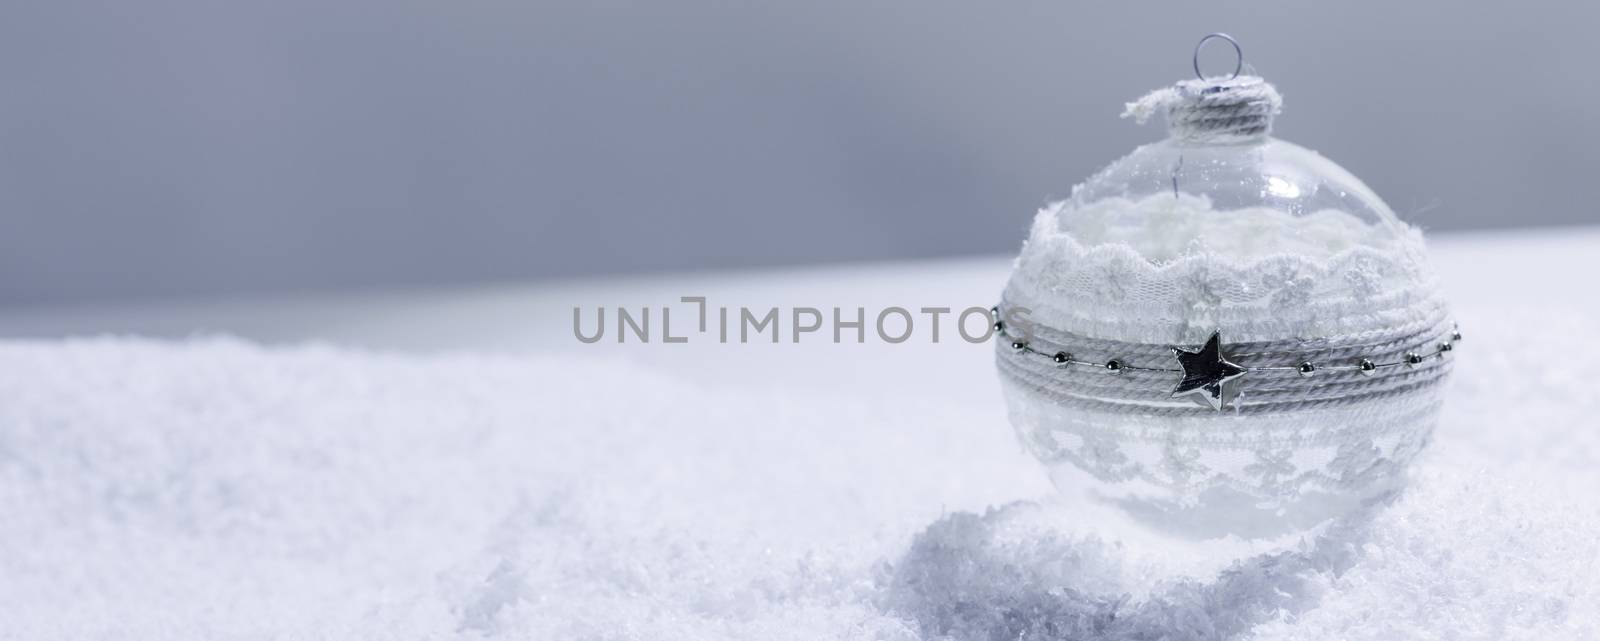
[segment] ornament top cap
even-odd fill
[[[1256,75],[1241,75],[1247,68],[1243,61],[1242,50],[1234,39],[1224,34],[1209,34],[1195,48],[1194,68],[1197,78],[1182,80],[1171,86],[1153,91],[1136,101],[1127,103],[1122,117],[1131,117],[1142,124],[1158,111],[1166,113],[1171,136],[1182,141],[1230,143],[1243,142],[1264,138],[1270,134],[1273,119],[1282,110],[1282,98],[1274,86]],[[1239,56],[1232,76],[1205,77],[1200,69],[1198,58],[1201,48],[1212,38],[1221,38],[1232,44]]]

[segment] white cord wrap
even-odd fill
[[[1240,76],[1230,79],[1183,80],[1173,86],[1153,91],[1138,100],[1127,104],[1122,116],[1132,118],[1142,124],[1158,111],[1166,113],[1171,136],[1186,141],[1229,142],[1254,139],[1270,134],[1273,118],[1282,110],[1282,98],[1273,85],[1256,76]]]
[[[1450,352],[1437,352],[1437,346],[1449,340],[1454,324],[1443,318],[1431,318],[1419,329],[1405,325],[1369,335],[1229,344],[1227,358],[1246,368],[1294,365],[1304,360],[1329,367],[1305,377],[1292,369],[1248,372],[1239,383],[1240,397],[1228,410],[1238,414],[1276,413],[1363,404],[1375,399],[1401,396],[1425,390],[1441,382],[1451,369]],[[1117,411],[1155,415],[1206,415],[1211,409],[1167,395],[1183,376],[1170,369],[1178,365],[1170,345],[1131,343],[1101,339],[1038,327],[1028,342],[1028,351],[1014,350],[1006,340],[997,342],[997,365],[1003,379],[1060,403],[1113,412]],[[1056,365],[1048,356],[1058,351],[1095,363],[1115,359],[1132,367],[1114,376],[1097,367]],[[1399,363],[1408,353],[1429,355],[1416,365],[1385,367],[1366,375],[1348,367],[1364,358],[1383,363]]]

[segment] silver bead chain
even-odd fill
[[[1454,344],[1463,340],[1458,327],[1453,327],[1449,337],[1437,345],[1433,351],[1422,353],[1412,351],[1406,352],[1401,361],[1381,363],[1362,358],[1351,364],[1321,365],[1308,360],[1292,366],[1274,366],[1244,367],[1245,372],[1296,372],[1305,378],[1322,371],[1357,371],[1365,375],[1373,375],[1379,370],[1397,367],[1415,367],[1430,358],[1443,358],[1454,350]],[[1068,351],[1047,353],[1034,350],[1029,344],[1019,341],[1011,341],[1012,350],[1050,358],[1058,367],[1085,366],[1103,369],[1114,376],[1125,371],[1137,371],[1183,373],[1183,369],[1137,366],[1128,364],[1119,358],[1113,358],[1103,362],[1086,361],[1077,359]],[[998,320],[999,308],[991,308],[996,336],[1010,338],[1002,321]]]

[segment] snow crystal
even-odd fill
[[[1589,639],[1600,637],[1600,506],[1592,498],[1600,482],[1600,402],[1586,365],[1600,360],[1595,319],[1533,312],[1462,315],[1467,334],[1444,419],[1403,497],[1380,510],[1268,550],[1230,549],[1212,556],[1135,543],[1135,534],[1059,511],[1041,468],[1015,443],[998,399],[922,398],[693,383],[617,360],[466,355],[405,356],[320,347],[265,348],[226,338],[170,342],[110,339],[0,344],[0,581],[0,636],[31,639],[147,638],[788,639]],[[1561,355],[1526,368],[1525,355]]]

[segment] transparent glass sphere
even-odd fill
[[[1390,400],[1300,411],[1194,412],[1174,390],[1181,375],[1151,374],[1144,378],[1149,400],[1128,400],[1129,389],[1083,366],[1121,355],[1092,352],[1098,341],[1134,346],[1145,372],[1171,371],[1171,347],[1194,348],[1215,330],[1245,363],[1291,372],[1245,374],[1259,399],[1292,392],[1300,356],[1340,332],[1382,331],[1412,314],[1436,314],[1439,308],[1419,238],[1367,184],[1321,154],[1268,135],[1280,98],[1256,78],[1223,87],[1235,94],[1206,94],[1211,86],[1180,87],[1167,139],[1136,148],[1075,187],[1068,200],[1045,209],[1024,251],[1007,289],[1007,303],[1025,304],[1063,343],[1038,343],[1068,361],[1069,372],[1032,369],[1002,380],[1014,427],[1069,502],[1102,508],[1162,534],[1190,540],[1289,536],[1387,499],[1401,486],[1402,470],[1427,441],[1438,407],[1431,388]],[[1343,360],[1319,378],[1333,385],[1306,395],[1338,394],[1365,381]],[[1269,352],[1248,353],[1249,345],[1277,345]]]

